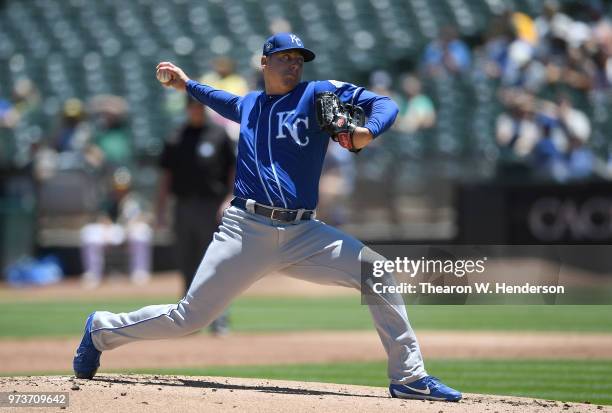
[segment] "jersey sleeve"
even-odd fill
[[[398,108],[395,102],[389,97],[378,95],[364,88],[350,83],[333,80],[319,81],[316,88],[316,93],[326,91],[330,91],[337,95],[342,102],[348,103],[362,107],[368,119],[364,126],[371,131],[375,138],[384,132],[392,126],[398,113]]]
[[[208,106],[224,117],[235,122],[240,123],[240,114],[242,99],[242,97],[232,94],[228,92],[205,85],[193,80],[189,80],[186,85],[187,93],[200,102]]]

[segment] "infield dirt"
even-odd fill
[[[0,389],[10,392],[67,392],[69,396],[69,406],[61,410],[57,406],[54,411],[81,412],[90,413],[116,411],[149,412],[158,411],[182,413],[186,411],[237,412],[347,412],[351,413],[368,412],[395,412],[402,411],[436,413],[476,413],[495,412],[504,413],[561,412],[565,413],[612,412],[612,407],[514,397],[465,394],[463,400],[458,403],[404,400],[392,399],[385,388],[321,383],[211,377],[161,376],[145,375],[114,375],[102,374],[91,380],[80,380],[65,376],[28,377],[0,378]],[[40,412],[42,408],[19,408],[20,412]]]

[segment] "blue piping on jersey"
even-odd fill
[[[271,143],[271,121],[275,106],[290,95],[287,94],[272,105],[269,115],[268,130],[268,143],[269,155],[271,166],[275,180],[278,186],[280,195],[285,209],[287,205],[278,176],[276,170],[272,156]],[[279,125],[280,129],[284,125]],[[278,133],[282,132],[279,129]]]
[[[254,150],[255,160],[255,164],[260,181],[268,199],[270,203],[270,206],[275,206],[268,192],[266,185],[263,180],[259,169],[259,164],[257,152],[258,134],[257,135],[258,130],[259,120],[262,110],[261,99],[259,105],[259,110],[257,122],[255,128]]]

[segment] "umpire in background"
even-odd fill
[[[222,211],[231,198],[235,169],[236,158],[234,145],[223,128],[207,120],[203,105],[189,96],[186,103],[187,119],[186,124],[179,128],[166,142],[160,160],[162,172],[158,196],[157,210],[158,224],[165,225],[166,210],[170,193],[175,197],[174,230],[179,268],[184,280],[184,291],[188,290],[204,252],[218,226]],[[228,332],[228,318],[226,312],[210,325],[211,333],[223,335]]]

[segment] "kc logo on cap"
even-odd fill
[[[298,50],[304,57],[304,61],[307,62],[311,61],[315,58],[315,54],[310,50],[304,47],[303,41],[296,35],[292,33],[277,33],[266,40],[263,47],[263,55],[267,56],[274,53],[287,50]]]
[[[297,36],[293,34],[290,34],[290,38],[292,43],[294,43],[300,47],[303,47],[303,44],[300,38]]]

